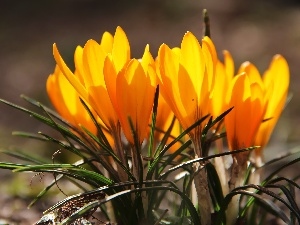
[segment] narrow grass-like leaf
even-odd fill
[[[34,172],[54,172],[60,174],[67,174],[67,175],[75,177],[88,183],[93,184],[97,186],[113,184],[113,181],[106,177],[100,174],[93,171],[88,170],[69,164],[44,164],[42,165],[26,165],[22,167],[14,168],[13,172],[36,171]]]
[[[191,145],[193,141],[189,140],[184,143],[184,144],[180,146],[180,148],[170,155],[165,161],[165,163],[164,161],[160,167],[159,166],[158,174],[162,174],[161,173],[166,167],[166,166],[170,165],[173,160],[180,154],[181,154],[181,152],[187,149],[187,147]]]
[[[139,137],[137,133],[134,125],[133,122],[129,116],[128,121],[130,126],[134,141],[134,146],[131,146],[132,150],[132,158],[133,170],[137,169],[136,174],[137,172],[138,180],[138,186],[136,187],[142,187],[143,177],[144,177],[143,173],[144,171],[142,157],[141,151],[141,147],[139,141]],[[138,212],[138,214],[140,218],[144,218],[145,217],[145,213],[142,198],[139,192],[135,197],[134,204],[135,205]],[[132,209],[132,217],[134,217],[135,213],[134,209],[133,211]],[[134,168],[134,164],[136,167],[138,168]]]
[[[52,182],[48,185],[33,199],[28,206],[29,209],[32,206],[46,194],[55,184],[57,184],[58,181],[64,177],[63,174],[60,174],[54,178]],[[84,190],[86,190],[81,187],[83,186],[81,186],[75,181],[70,178],[66,177],[68,179],[77,186],[83,189]],[[80,164],[82,164],[82,160],[80,160],[76,162],[75,161],[74,166],[82,165]],[[55,177],[55,174],[54,175]]]
[[[40,132],[39,133],[50,141],[59,145],[65,149],[68,150],[73,153],[77,155],[85,161],[93,170],[94,171],[100,172],[98,168],[84,155],[83,156],[82,152],[73,145],[67,145],[61,141],[57,139],[51,137],[47,135]]]
[[[202,133],[205,135],[207,134],[210,129],[218,123],[222,121],[225,117],[234,107],[231,107],[213,120],[211,119],[203,129]]]
[[[24,112],[35,118],[43,123],[52,127],[53,127],[53,125],[52,121],[48,118],[45,117],[39,114],[25,108],[12,103],[3,99],[0,99],[0,103],[1,102],[14,108]]]
[[[201,140],[202,156],[204,156],[204,157],[208,155],[209,149],[211,142],[212,141],[207,142],[207,137],[208,131],[218,123],[222,121],[225,117],[233,108],[234,107],[231,107],[213,120],[211,116],[208,122],[204,127],[201,134]]]
[[[65,137],[69,137],[74,140],[81,145],[86,147],[86,149],[89,149],[83,141],[68,129],[61,125],[56,123],[51,117],[49,112],[52,110],[47,110],[43,105],[38,102],[33,102],[36,101],[31,99],[29,102],[33,103],[44,111],[49,117],[49,118],[43,116],[39,114],[25,108],[12,103],[2,99],[0,99],[0,103],[1,102],[10,106],[26,113],[40,121],[45,124],[57,130]],[[76,153],[82,157],[85,157],[79,152]],[[72,146],[72,144],[73,143],[69,142],[70,146]],[[26,100],[29,98],[25,98]],[[66,139],[67,141],[69,140],[67,139]]]
[[[264,182],[268,182],[270,180],[281,171],[286,168],[300,161],[300,157],[298,158],[297,158],[284,164],[279,168],[272,172],[264,181]]]
[[[242,187],[238,187],[233,190],[234,191],[238,191],[241,189],[253,188],[259,191],[254,194],[261,196],[262,195],[258,195],[262,193],[263,193],[270,196],[275,199],[283,203],[290,211],[294,213],[300,223],[300,215],[298,211],[289,204],[281,197],[277,194],[269,190],[269,188],[263,187],[264,186],[249,184],[251,185],[246,185]],[[240,214],[242,217],[244,216],[246,212],[249,207],[247,204],[246,206],[240,213]],[[259,200],[260,199],[254,198],[251,199]],[[275,186],[270,186],[273,187]]]
[[[220,210],[220,206],[222,203],[224,199],[222,188],[222,186],[220,182],[219,176],[213,164],[209,163],[207,164],[206,165],[207,173],[209,188],[215,211],[219,211]]]
[[[25,166],[26,166],[28,165],[20,164],[10,163],[4,162],[0,162],[0,168],[3,169],[13,170],[17,169],[22,168]]]
[[[196,162],[204,162],[214,158],[223,156],[228,155],[230,155],[242,152],[249,151],[253,150],[253,149],[257,148],[255,145],[254,147],[244,148],[245,149],[235,150],[233,151],[216,154],[209,156],[201,158],[197,158],[180,164],[176,166],[171,168],[167,171],[159,176],[159,179],[164,179],[165,176],[169,174],[169,173],[182,168],[188,165],[190,165]]]
[[[281,181],[285,181],[289,183],[288,184],[293,186],[299,189],[300,189],[300,187],[296,182],[292,181],[296,179],[295,178],[292,180],[285,177],[279,177],[275,178],[269,181],[268,184],[271,184],[276,183]],[[298,177],[299,176],[295,177],[298,178]]]
[[[129,116],[128,121],[130,126],[134,141],[134,146],[131,146],[131,148],[134,148],[132,152],[133,153],[132,157],[133,165],[134,163],[137,167],[138,171],[136,171],[138,176],[138,181],[141,183],[143,180],[143,165],[141,151],[141,147],[139,142],[139,138],[134,126],[133,122]]]
[[[167,131],[163,132],[165,131],[159,130],[157,127],[156,130],[158,132],[164,133],[164,135],[161,139],[160,142],[155,151],[153,157],[156,158],[163,149],[164,149],[168,139],[171,137],[171,132],[174,126],[174,125],[176,118],[177,117],[173,116],[171,123],[167,130]],[[174,141],[176,138],[177,137],[174,137]]]
[[[256,199],[263,205],[265,210],[267,210],[271,213],[277,217],[282,219],[285,223],[290,224],[291,222],[284,212],[275,204],[270,200],[258,194],[245,190],[236,190],[229,193],[229,194],[225,196],[221,209],[219,212],[217,219],[216,224],[217,225],[225,224],[225,213],[228,206],[233,196],[240,194],[243,195],[247,195],[252,197]]]
[[[48,114],[49,114],[61,122],[68,127],[72,129],[77,129],[72,125],[69,122],[63,118],[56,112],[44,105],[40,102],[27,96],[23,94],[20,97],[31,104],[41,109],[42,106],[44,111],[45,110],[46,110]]]
[[[89,131],[87,130],[84,131],[94,140],[94,141],[100,145],[107,154],[111,156],[118,165],[120,165],[120,166],[132,180],[136,180],[132,173],[129,170],[121,161],[117,156],[112,149],[108,148],[107,147],[107,146],[102,143],[96,136]],[[115,171],[111,169],[108,169],[108,165],[107,167],[104,167],[114,176],[117,181],[117,176],[114,175]],[[103,164],[106,164],[106,162],[103,162]]]
[[[287,199],[290,204],[291,208],[293,208],[293,210],[291,210],[292,215],[295,215],[297,218],[300,225],[300,211],[298,206],[293,195],[290,190],[289,190],[283,185],[269,184],[265,186],[267,187],[265,188],[277,188],[281,190],[283,192]]]
[[[276,170],[271,172],[271,173],[267,178],[262,181],[262,186],[264,186],[269,183],[272,179],[273,177],[277,176],[278,173],[284,169],[300,161],[300,159],[298,156],[296,159],[289,161],[286,163],[285,163],[277,169]],[[295,152],[297,153],[290,154],[286,156],[281,159],[282,158],[272,160],[270,163],[258,169],[258,171],[262,169],[266,169],[266,166],[268,166],[274,163],[278,162],[282,160],[284,160],[289,157],[295,157],[296,154],[299,154],[299,152]],[[253,198],[249,198],[249,199],[245,205],[244,209],[241,211],[241,215],[244,215],[248,209],[253,203],[254,205],[255,199]]]
[[[4,150],[0,149],[1,154],[2,153],[13,157],[19,159],[29,162],[39,164],[49,163],[48,161],[41,159],[39,159],[35,156],[26,154],[26,153],[16,150]]]
[[[153,108],[151,116],[151,122],[150,133],[148,147],[148,157],[150,157],[152,158],[154,154],[153,155],[154,138],[155,128],[157,113],[158,106],[159,94],[159,87],[157,84],[157,86],[154,98]],[[148,164],[148,168],[149,167],[151,163],[149,160]]]
[[[32,200],[28,206],[29,209],[31,207],[40,199],[55,185],[57,181],[61,179],[64,176],[61,174],[57,176],[56,179],[55,179],[50,183],[51,184],[47,186]]]
[[[256,169],[255,173],[262,173],[260,174],[266,173],[269,171],[273,172],[268,176],[268,179],[265,179],[265,181],[270,180],[275,175],[283,169],[299,161],[296,160],[300,158],[300,152],[298,151],[296,152],[289,153],[287,154],[271,160],[266,163],[262,166]],[[278,164],[282,165],[277,169],[279,170],[274,171],[269,167],[273,167]],[[288,162],[287,165],[282,168],[280,167],[285,164]],[[290,158],[292,158],[292,162],[291,160]]]
[[[13,172],[17,172],[32,171],[40,170],[55,169],[62,169],[60,170],[67,169],[71,169],[75,167],[74,165],[70,164],[42,164],[40,165],[25,165],[21,168],[18,168],[13,171]]]
[[[34,139],[41,141],[47,141],[47,139],[39,135],[27,132],[19,131],[14,131],[13,130],[12,135],[22,137]]]
[[[184,177],[183,186],[182,184],[183,188],[183,193],[188,196],[190,196],[190,193],[192,189],[191,187],[193,183],[193,179],[190,178],[192,177],[188,174],[187,173]],[[183,217],[186,216],[187,216],[187,208],[185,206],[185,202],[181,202],[180,207],[179,207],[177,215],[181,215],[182,219],[181,222],[183,222]]]
[[[188,128],[176,138],[168,145],[163,149],[160,152],[156,158],[155,156],[155,158],[149,167],[146,180],[147,179],[151,179],[155,169],[156,169],[157,165],[162,158],[165,153],[177,142],[183,137],[187,134],[193,129],[202,123],[209,115],[206,115],[197,121],[191,126]]]
[[[101,141],[99,140],[103,146],[110,151],[114,151],[113,150],[110,145],[109,142],[106,137],[104,133],[103,132],[102,128],[98,122],[97,121],[87,104],[80,98],[80,101],[83,106],[88,113],[93,122],[97,128],[98,133],[99,137],[100,135]]]

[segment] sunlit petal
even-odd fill
[[[117,27],[114,37],[114,41],[112,49],[112,56],[117,73],[118,72],[119,72],[130,59],[130,49],[129,42],[125,33],[122,29],[121,27]]]
[[[54,57],[60,69],[66,77],[76,90],[83,99],[87,101],[88,99],[88,94],[84,87],[80,82],[78,79],[71,71],[67,66],[64,61],[60,55],[58,50],[56,46],[56,44],[54,44],[53,47],[53,51]]]
[[[100,42],[100,44],[105,52],[107,53],[111,53],[112,51],[114,38],[113,37],[109,32],[104,32],[102,38]]]

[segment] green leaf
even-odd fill
[[[193,129],[201,124],[209,115],[206,115],[197,121],[191,126],[185,130],[185,131],[172,141],[172,142],[159,152],[158,156],[155,157],[155,158],[149,167],[148,172],[146,178],[147,179],[151,179],[153,175],[154,171],[157,167],[158,164],[166,152],[177,142],[183,137],[187,134]]]
[[[94,186],[98,186],[105,185],[113,184],[113,181],[98,173],[84,169],[78,166],[76,166],[69,164],[44,164],[42,165],[26,165],[22,167],[14,168],[13,172],[36,171],[34,172],[54,172],[60,174],[65,174],[76,178],[90,184]]]
[[[209,163],[207,165],[206,163],[208,181],[209,185],[209,189],[211,194],[213,203],[214,205],[215,211],[219,211],[220,210],[220,206],[222,203],[224,199],[222,188],[222,186],[220,182],[219,176],[213,164]]]
[[[164,179],[164,177],[170,173],[179,169],[181,169],[196,162],[205,162],[209,160],[214,158],[223,156],[228,155],[230,155],[242,152],[249,151],[253,150],[253,149],[257,148],[255,145],[254,147],[244,148],[245,149],[235,150],[233,151],[216,154],[210,156],[199,158],[194,159],[180,164],[176,166],[169,169],[164,173],[160,174],[159,179]]]
[[[21,164],[10,163],[4,162],[0,162],[0,168],[3,169],[13,170],[17,169],[22,168],[27,165]]]
[[[151,116],[151,121],[150,134],[148,148],[148,157],[152,158],[154,154],[153,155],[154,138],[155,128],[157,113],[158,106],[159,94],[159,86],[158,84],[156,90],[155,94],[153,108]],[[151,162],[150,160],[148,163],[148,167],[150,166]]]
[[[0,152],[2,153],[13,157],[19,159],[29,162],[39,164],[48,163],[48,161],[42,159],[38,159],[36,156],[30,155],[20,151],[16,150],[2,150],[1,148]]]
[[[238,195],[238,194],[250,196],[256,199],[263,207],[263,208],[277,217],[282,219],[285,223],[290,224],[291,221],[289,219],[286,215],[281,208],[280,208],[270,200],[258,194],[245,190],[240,190],[236,189],[236,190],[231,192],[227,195],[225,197],[220,211],[219,212],[216,223],[218,225],[225,224],[225,213],[228,206],[233,196]]]

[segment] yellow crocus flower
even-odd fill
[[[75,54],[75,66],[78,71],[78,76],[76,76],[72,73],[63,60],[55,44],[54,43],[53,50],[54,56],[57,63],[63,73],[79,94],[81,98],[88,102],[110,131],[116,133],[118,129],[117,126],[119,120],[112,104],[113,99],[110,98],[107,91],[103,73],[103,68],[105,59],[108,53],[112,54],[116,63],[116,68],[119,72],[130,59],[130,48],[128,40],[124,31],[118,26],[113,38],[108,32],[104,33],[100,44],[93,40],[88,40],[84,47],[85,48],[77,47]]]
[[[111,54],[106,58],[104,68],[104,75],[108,93],[119,118],[124,134],[128,141],[133,145],[135,144],[131,126],[130,125],[130,121],[132,122],[133,128],[137,136],[137,139],[140,145],[147,135],[149,119],[151,114],[156,86],[156,74],[154,65],[154,61],[149,51],[149,46],[146,46],[144,54],[140,60],[134,59],[130,60],[123,68],[119,66],[118,55]]]
[[[230,150],[235,150],[250,147],[254,145],[254,139],[263,118],[265,107],[263,97],[263,91],[260,85],[255,82],[251,84],[249,76],[245,73],[235,76],[231,83],[227,97],[226,95],[227,108],[234,107],[230,113],[225,116],[225,124],[227,135],[228,143]],[[246,152],[234,155],[237,160],[239,165],[243,165],[247,161],[249,153]]]
[[[268,142],[274,128],[283,109],[286,99],[288,90],[289,82],[289,68],[287,63],[285,59],[280,55],[275,55],[270,65],[268,70],[264,74],[262,78],[258,70],[254,65],[249,62],[246,62],[241,65],[238,73],[246,72],[250,80],[250,83],[257,83],[263,91],[263,103],[265,106],[263,119],[260,125],[256,135],[254,145],[261,147],[256,149],[255,150],[255,158],[258,164],[262,164],[262,151]]]
[[[180,48],[170,49],[166,44],[162,44],[159,49],[158,56],[158,63],[160,71],[159,75],[160,79],[159,83],[162,94],[182,126],[184,130],[191,126],[196,122],[211,112],[211,104],[212,92],[214,84],[214,80],[215,66],[217,62],[217,58],[215,48],[213,43],[207,36],[202,39],[201,45],[195,36],[191,32],[187,32],[184,36]],[[210,202],[208,190],[207,175],[205,169],[200,170],[200,163],[194,163],[195,178],[194,178],[202,224],[210,224]],[[195,158],[205,156],[201,148],[201,134],[204,122],[190,132],[189,135],[193,143]]]
[[[262,146],[255,150],[256,157],[261,157],[262,151],[268,142],[275,126],[284,107],[286,100],[288,92],[289,82],[290,78],[289,69],[288,65],[284,57],[280,55],[275,55],[272,60],[269,67],[265,72],[263,76],[263,84],[265,88],[268,92],[265,96],[267,102],[266,105],[266,110],[263,118],[265,121],[261,123],[255,139],[255,145]]]
[[[160,70],[160,89],[165,99],[184,129],[186,129],[204,116],[210,113],[211,100],[211,96],[214,80],[214,70],[217,59],[214,45],[208,37],[203,38],[201,46],[197,39],[191,32],[187,32],[184,36],[181,44],[181,48],[171,49],[165,44],[160,46],[158,54],[158,63]],[[198,149],[200,146],[200,137],[203,124],[201,125],[191,131],[189,135]],[[198,157],[202,155],[200,148],[198,152],[196,149]]]
[[[97,132],[96,127],[93,122],[88,113],[80,101],[78,93],[76,91],[63,74],[60,70],[58,66],[56,66],[53,74],[50,74],[47,80],[46,87],[48,95],[54,107],[60,115],[74,126],[77,127],[83,126],[95,135]]]

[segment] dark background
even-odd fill
[[[115,32],[115,28],[119,25],[125,30],[130,42],[133,57],[141,57],[146,44],[150,44],[151,52],[155,57],[160,44],[165,43],[172,47],[179,46],[185,31],[191,31],[200,39],[202,35],[202,12],[204,8],[208,9],[211,21],[211,33],[220,57],[223,49],[230,50],[235,60],[237,69],[240,64],[247,60],[255,64],[262,73],[268,66],[274,54],[280,53],[286,58],[290,66],[291,76],[290,93],[294,95],[282,116],[266,152],[266,158],[272,158],[279,154],[284,154],[298,145],[300,132],[298,128],[300,121],[299,113],[300,108],[299,99],[300,90],[299,85],[300,67],[300,6],[299,1],[251,0],[148,0],[142,1],[134,0],[112,1],[92,0],[31,0],[25,1],[1,0],[0,5],[0,98],[34,109],[19,97],[22,93],[50,106],[46,93],[45,84],[48,75],[53,72],[55,64],[52,54],[52,44],[57,43],[59,50],[68,63],[72,67],[74,50],[77,45],[83,45],[89,39],[100,40],[104,31]],[[9,218],[14,221],[29,224],[36,220],[40,215],[38,211],[45,210],[45,204],[26,211],[26,205],[35,193],[52,178],[47,176],[40,182],[38,177],[33,179],[34,185],[30,185],[31,176],[24,178],[24,174],[13,175],[9,172],[0,170],[0,178],[3,183],[0,187],[0,191],[4,193],[0,199],[0,220]],[[0,148],[12,150],[22,149],[30,153],[37,153],[51,156],[57,149],[47,144],[11,136],[11,132],[15,130],[21,130],[35,133],[41,131],[50,133],[52,131],[28,116],[3,104],[0,104]],[[0,153],[0,161],[13,160]],[[61,198],[60,194],[56,200]]]

